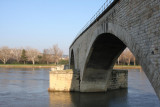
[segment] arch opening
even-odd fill
[[[100,74],[101,71],[98,70],[107,70],[112,69],[119,56],[123,51],[126,47],[126,46],[120,39],[115,36],[111,34],[107,33],[108,34],[103,34],[99,36],[98,37],[94,42],[91,48],[92,48],[90,53],[89,56],[86,66],[86,69],[84,73],[85,74],[83,79],[87,78],[92,80],[94,78],[90,76],[94,73],[99,74]],[[97,71],[95,72],[94,70],[94,72],[89,70],[89,69],[93,69]],[[103,71],[102,74],[103,76]]]
[[[139,61],[138,63],[138,59],[137,61],[135,57],[133,54],[129,49],[130,48],[126,48],[118,58],[115,64],[115,66],[123,65],[126,66],[131,66],[129,65],[134,66],[138,66],[136,65],[140,66]]]
[[[106,33],[98,36],[94,42],[90,50],[87,60],[83,74],[82,80],[81,83],[81,92],[94,91],[92,92],[105,91],[107,90],[107,81],[108,81],[112,70],[118,58],[123,51],[126,47],[126,45],[118,38],[112,34],[108,33]],[[86,86],[87,85],[91,86],[89,88],[85,88]],[[95,84],[100,84],[98,85],[94,85]],[[92,83],[93,85],[91,85]]]

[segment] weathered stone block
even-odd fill
[[[110,77],[108,84],[108,90],[118,89],[123,88],[127,88],[128,86],[128,71],[126,70],[113,70]]]
[[[47,90],[52,91],[79,91],[79,73],[75,73],[71,70],[59,70],[55,71],[50,71],[49,76],[49,89]]]

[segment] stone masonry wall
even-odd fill
[[[79,91],[79,74],[77,73],[73,73],[73,71],[71,70],[59,70],[55,71],[50,71],[49,76],[49,91]]]
[[[111,90],[123,88],[127,88],[128,86],[128,71],[126,70],[113,70],[110,77],[108,84],[108,90]]]

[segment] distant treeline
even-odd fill
[[[64,58],[62,57],[63,55],[63,51],[57,46],[59,45],[53,45],[53,47],[48,49],[44,49],[42,53],[36,49],[32,48],[10,48],[6,46],[0,48],[0,63],[7,64],[5,63],[10,64],[67,64],[69,63],[68,58],[69,57]]]
[[[48,49],[44,49],[42,54],[37,49],[31,48],[10,48],[6,46],[2,47],[0,47],[0,63],[6,64],[69,64],[69,58],[67,57],[62,57],[63,55],[63,51],[57,46],[59,45],[53,45],[53,47]],[[122,53],[117,60],[116,65],[139,65],[139,64],[136,60],[134,56],[127,47]]]

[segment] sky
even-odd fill
[[[43,49],[50,48],[54,45],[58,43],[59,48],[63,50],[64,54],[68,55],[69,49],[69,47],[78,33],[81,29],[90,19],[98,10],[103,4],[106,0],[52,0],[0,0],[0,47],[5,46],[12,48],[30,47],[35,48],[41,51],[42,53]]]

